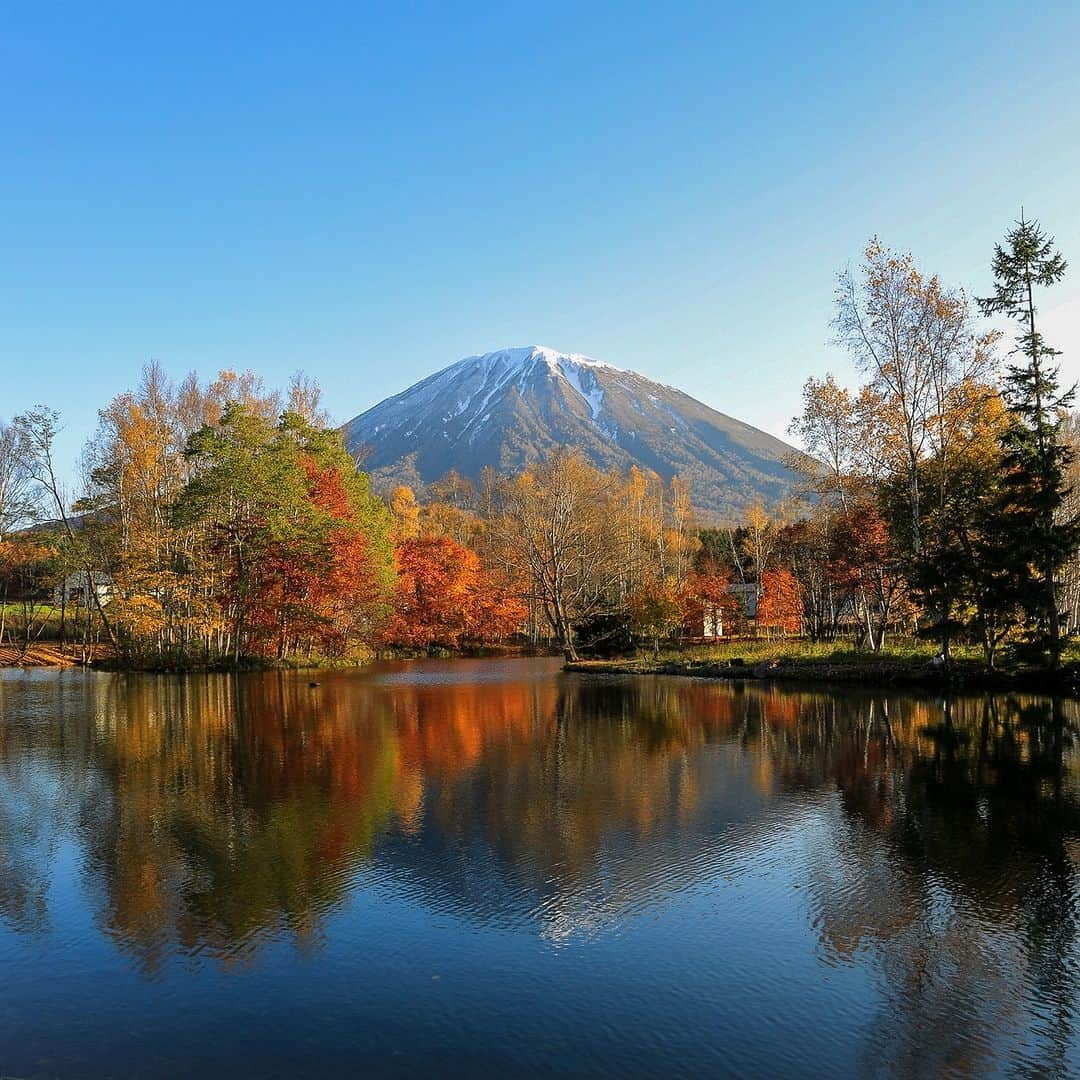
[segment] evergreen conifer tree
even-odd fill
[[[1064,415],[1073,398],[1073,387],[1061,392],[1054,358],[1061,354],[1045,342],[1037,327],[1034,289],[1055,285],[1065,274],[1066,262],[1036,221],[1025,220],[1022,212],[1020,221],[1006,233],[1005,243],[996,245],[992,266],[995,283],[994,296],[978,300],[984,316],[1003,314],[1016,320],[1020,328],[1012,355],[1023,360],[1008,366],[1003,390],[1012,419],[1002,439],[1003,471],[999,521],[1001,544],[999,554],[1014,580],[1016,595],[1022,600],[1034,649],[1056,666],[1063,649],[1055,577],[1080,543],[1080,526],[1075,518],[1062,520],[1062,508],[1068,491],[1067,474],[1072,452],[1060,435]]]

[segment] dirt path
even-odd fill
[[[58,644],[46,642],[33,645],[25,656],[20,656],[20,649],[5,645],[0,646],[0,667],[42,667],[55,668],[81,666],[78,658],[70,652],[66,653],[62,652]]]

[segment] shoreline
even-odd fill
[[[567,661],[563,669],[567,673],[586,675],[656,675],[736,681],[764,681],[813,683],[883,688],[909,687],[941,691],[970,690],[1019,690],[1080,696],[1080,665],[1068,665],[1056,671],[1035,669],[1016,671],[989,670],[969,662],[960,662],[947,669],[924,662],[896,661],[869,661],[862,663],[791,659],[738,664],[706,661],[592,660]]]
[[[431,653],[407,650],[394,651],[388,650],[346,658],[292,659],[281,662],[247,657],[238,668],[229,663],[179,666],[144,666],[122,662],[100,645],[95,657],[87,661],[64,649],[59,643],[47,641],[33,645],[24,655],[13,646],[0,646],[0,670],[59,670],[80,668],[85,670],[135,674],[221,674],[281,671],[341,671],[362,670],[380,661],[399,661],[429,659],[462,659],[509,658],[562,655],[556,651],[539,649],[528,646],[484,646],[453,652],[442,650]]]
[[[12,646],[0,646],[0,669],[26,670],[39,669],[64,669],[80,667],[91,668],[92,664],[83,663],[77,656],[66,653],[54,642],[34,643],[25,653]]]
[[[841,661],[791,658],[758,661],[654,660],[644,658],[566,661],[561,669],[568,674],[599,676],[646,675],[720,680],[801,683],[885,689],[908,688],[938,692],[973,691],[1023,691],[1080,697],[1080,664],[1072,663],[1058,670],[1030,669],[1015,671],[989,670],[969,660],[955,662],[950,670],[925,661],[891,660]],[[0,647],[0,670],[84,670],[157,674],[234,673],[234,667],[148,668],[118,664],[115,657],[104,655],[87,662],[47,641],[33,646],[24,657],[13,647]],[[248,664],[240,666],[239,672],[268,671],[362,670],[378,660],[422,659],[414,653],[394,656],[381,655],[341,662]],[[554,653],[494,649],[433,657],[444,659],[467,659],[479,656],[520,657]]]

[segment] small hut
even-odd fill
[[[94,604],[95,594],[97,604],[106,605],[113,595],[114,587],[112,579],[108,574],[102,571],[84,571],[70,573],[61,584],[54,589],[53,603],[57,606],[79,605],[88,606]]]

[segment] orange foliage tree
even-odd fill
[[[872,651],[880,651],[884,644],[885,635],[902,582],[898,561],[893,554],[887,523],[874,503],[866,499],[853,499],[834,521],[830,557],[831,579],[842,594],[850,597],[853,611],[860,623],[860,635]]]
[[[689,574],[685,588],[684,613],[687,627],[692,635],[719,636],[734,629],[740,621],[740,603],[730,590],[732,580],[730,571],[717,563],[715,559],[709,559]]]
[[[777,629],[786,634],[799,634],[802,624],[802,608],[797,580],[791,571],[785,568],[764,571],[761,577],[757,613],[757,621],[759,625],[768,629]]]
[[[517,629],[527,613],[524,603],[516,597],[501,593],[483,569],[477,554],[446,536],[405,538],[397,546],[398,580],[392,614],[383,632],[383,639],[386,644],[400,647],[426,649],[437,647],[458,648],[464,641],[492,641],[507,637]]]

